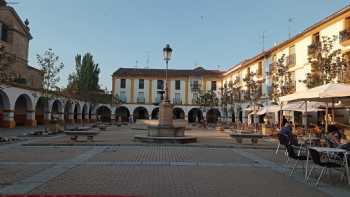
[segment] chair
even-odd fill
[[[342,166],[335,161],[331,161],[330,159],[327,161],[322,161],[321,158],[322,154],[318,152],[319,151],[313,149],[309,149],[309,152],[312,160],[314,164],[311,169],[308,176],[307,177],[306,182],[308,181],[309,177],[310,177],[312,172],[315,167],[315,165],[317,165],[322,167],[320,174],[315,184],[316,186],[318,185],[320,180],[324,174],[326,169],[327,170],[333,168],[341,168]]]
[[[283,134],[279,133],[278,132],[278,137],[279,143],[276,149],[275,154],[277,154],[279,150],[280,146],[281,145],[285,145],[286,147],[289,143],[289,137]]]
[[[292,175],[295,169],[299,163],[300,161],[304,161],[307,160],[307,156],[299,154],[301,153],[301,147],[297,147],[292,145],[287,145],[286,148],[288,153],[288,157],[294,160],[296,160],[295,164],[294,164],[292,169],[289,175],[289,176],[293,176]],[[298,153],[295,152],[295,148],[298,148],[299,149]],[[304,168],[304,165],[301,166]]]

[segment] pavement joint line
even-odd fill
[[[219,145],[201,144],[197,145],[185,144],[187,145],[179,144],[181,145],[175,144],[120,144],[116,143],[108,144],[88,144],[90,143],[84,144],[73,144],[75,143],[69,144],[61,144],[41,143],[24,143],[26,144],[22,144],[22,146],[31,146],[35,147],[40,146],[38,147],[46,146],[51,147],[49,146],[64,147],[84,147],[88,146],[95,147],[175,147],[192,148],[196,147],[201,148],[210,148],[219,149],[223,148],[230,149],[254,149],[269,150],[273,150],[277,148],[274,146],[257,146],[246,144],[248,145]]]
[[[86,161],[88,162],[82,161],[72,161],[74,162],[68,161],[61,161],[57,162],[0,162],[0,165],[53,165],[58,166],[61,168],[65,168],[69,169],[76,166],[81,165],[103,165],[122,166],[126,165],[137,166],[195,166],[216,167],[220,167],[224,166],[231,167],[237,167],[241,166],[252,167],[270,167],[268,166],[261,165],[246,163],[235,163],[229,162],[231,163],[221,162],[180,162],[158,161]]]
[[[252,153],[249,153],[245,151],[232,149],[234,152],[244,157],[254,161],[258,163],[253,164],[255,165],[260,164],[260,168],[262,166],[269,168],[276,172],[283,174],[289,173],[289,169],[288,165],[284,164],[278,164],[274,162],[264,159]],[[331,185],[322,183],[324,184],[318,186],[316,186],[305,183],[304,178],[299,176],[294,176],[292,177],[288,177],[297,182],[302,183],[311,188],[313,188],[335,197],[349,197],[349,191],[339,188],[337,188]]]
[[[18,182],[12,185],[7,186],[0,189],[0,194],[23,194],[28,193],[37,187],[48,182],[51,179],[58,176],[75,167],[92,157],[99,153],[103,152],[106,148],[107,147],[96,147],[92,149],[91,149],[72,159],[66,161],[65,164],[60,163],[56,163],[56,165],[52,167],[42,171],[32,176]]]
[[[30,143],[34,143],[43,139],[31,138],[31,139],[17,142],[13,143],[5,144],[0,145],[0,150],[4,150],[9,149],[15,147],[25,146],[26,144]],[[63,136],[61,135],[58,135],[54,136],[47,137],[45,138],[53,139],[58,138]]]

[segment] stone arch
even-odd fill
[[[38,125],[39,124],[44,124],[47,119],[49,118],[45,117],[46,115],[49,111],[49,107],[48,98],[46,97],[41,97],[37,100],[35,108],[35,119]]]
[[[89,115],[88,106],[85,102],[82,108],[82,119],[85,120],[89,119]]]
[[[16,125],[30,126],[34,126],[32,120],[33,122],[34,117],[31,117],[33,119],[30,119],[31,114],[32,115],[34,115],[33,105],[34,107],[34,105],[30,96],[26,94],[22,94],[18,96],[15,102],[14,119],[16,123]]]
[[[185,119],[185,113],[183,109],[179,107],[175,107],[173,110],[173,113],[174,119]]]
[[[241,107],[239,105],[237,108],[237,112],[238,120],[240,123],[243,123],[243,111]]]
[[[203,115],[202,111],[198,108],[193,108],[189,110],[188,115],[188,122],[199,122],[203,119]]]
[[[140,107],[136,107],[133,112],[133,117],[135,122],[138,119],[149,119],[149,114],[146,108],[142,106],[138,106]]]
[[[78,103],[75,103],[74,108],[73,115],[74,113],[74,119],[76,122],[79,118],[81,121],[81,108],[80,103],[76,102]],[[79,117],[80,115],[80,119]]]
[[[10,110],[10,101],[6,93],[4,92],[0,89],[0,127],[8,127],[8,126],[5,122],[5,112],[6,110]]]
[[[153,109],[151,115],[151,119],[155,120],[159,119],[159,107],[157,107]]]
[[[233,107],[230,108],[231,118],[231,120],[234,124],[236,121],[236,113]]]
[[[221,116],[221,114],[219,110],[215,108],[212,108],[208,110],[206,117],[208,123],[217,123],[219,119]]]
[[[60,100],[56,100],[54,101],[53,101],[51,109],[51,120],[57,120],[61,119],[61,115],[63,114],[63,105],[61,101]]]
[[[74,119],[73,114],[73,102],[71,100],[67,100],[69,101],[66,101],[64,109],[64,120],[68,122],[69,123],[73,123]]]
[[[111,118],[112,112],[110,108],[104,105],[101,105],[97,107],[96,112],[97,118],[99,121],[106,122],[111,122]]]
[[[119,116],[120,118],[120,120],[123,122],[127,122],[129,121],[130,113],[129,109],[127,107],[123,106],[120,106],[116,108],[115,112],[116,120],[119,121]]]

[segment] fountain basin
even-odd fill
[[[182,144],[187,143],[193,143],[197,141],[197,138],[190,136],[185,136],[186,123],[184,122],[174,121],[174,123],[170,125],[159,125],[159,121],[155,120],[152,120],[148,121],[144,121],[145,125],[147,125],[147,135],[138,135],[134,137],[135,140],[143,142],[156,143],[178,143]]]

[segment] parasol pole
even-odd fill
[[[328,101],[326,104],[326,108],[325,123],[325,134],[329,133],[328,132]]]
[[[334,125],[335,121],[335,110],[334,107],[335,109],[334,102],[334,98],[332,98],[332,122]]]

